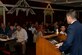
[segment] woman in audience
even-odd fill
[[[58,38],[59,42],[65,41],[66,39],[67,34],[66,33],[66,27],[63,25],[61,25],[59,29],[60,29],[60,31],[58,35]]]
[[[63,25],[61,25],[60,28],[60,34],[64,34],[67,35],[66,32],[66,27]]]

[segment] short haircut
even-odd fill
[[[77,14],[75,10],[71,9],[67,12],[66,16],[70,16],[74,19],[78,18],[77,17]]]

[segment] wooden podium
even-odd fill
[[[38,37],[37,41],[36,42],[36,55],[61,55],[61,51],[60,53],[59,49],[56,48],[55,45],[51,44],[49,41],[42,37]]]

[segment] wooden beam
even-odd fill
[[[47,7],[43,8],[45,7],[35,7],[31,6],[31,8],[36,9],[41,9],[43,10]],[[17,7],[15,5],[7,4],[4,5],[7,7]],[[55,10],[64,11],[68,11],[67,10],[61,9],[52,9]]]

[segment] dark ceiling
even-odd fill
[[[30,6],[39,7],[46,7],[47,6],[47,2],[45,1],[48,1],[48,4],[50,1],[52,8],[59,9],[63,9],[67,10],[71,9],[82,10],[82,0],[30,0],[26,0],[27,2]],[[15,5],[19,0],[0,0],[5,4],[11,4]]]
[[[58,4],[59,6],[59,4],[65,6],[78,7],[82,7],[82,0],[28,0],[30,1],[34,1],[46,3]]]

